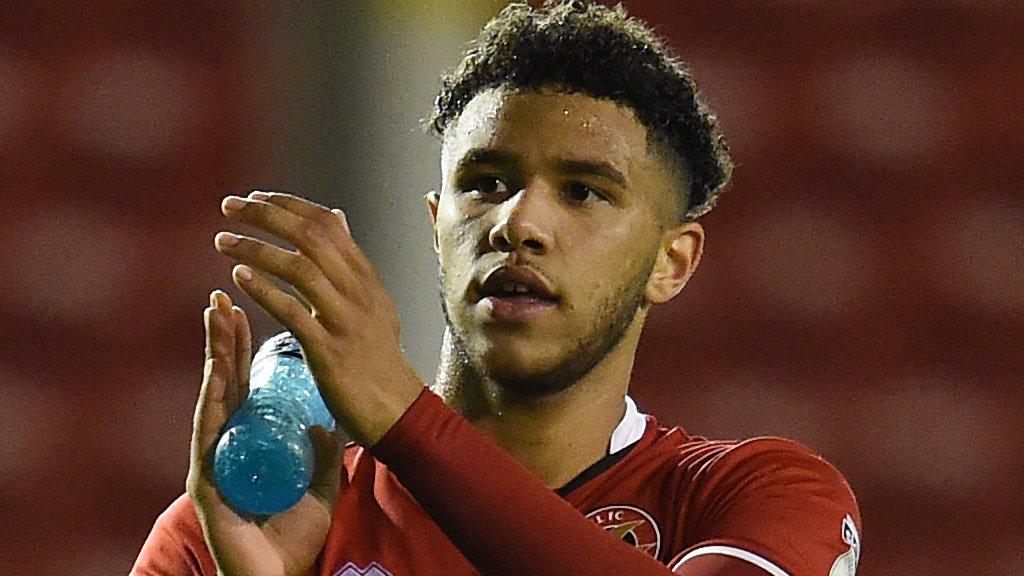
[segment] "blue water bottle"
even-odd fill
[[[303,357],[301,347],[290,333],[284,332],[271,338],[262,346],[253,359],[250,374],[250,392],[245,402],[226,424],[214,453],[214,474],[221,493],[235,511],[264,516],[284,511],[298,502],[308,489],[315,463],[315,452],[307,430],[311,426],[318,425],[330,430],[334,429],[335,422],[323,401]]]

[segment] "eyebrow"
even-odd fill
[[[579,175],[589,175],[599,177],[614,183],[622,187],[627,187],[627,181],[624,175],[610,163],[602,161],[560,159],[555,161],[555,166],[561,171],[568,174]]]
[[[456,172],[460,172],[473,165],[512,166],[518,164],[517,157],[513,154],[495,149],[485,148],[473,148],[465,153],[459,160],[456,167]]]
[[[552,161],[552,166],[559,172],[574,175],[588,175],[602,178],[623,187],[628,187],[627,178],[609,162],[601,161],[560,158]],[[519,158],[514,154],[496,149],[484,148],[475,148],[470,150],[459,159],[455,171],[460,172],[473,165],[510,166],[516,166],[520,164]]]

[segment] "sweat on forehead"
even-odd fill
[[[600,119],[594,114],[594,104],[605,111],[618,110],[630,118],[633,124],[647,133],[642,123],[636,118],[633,110],[609,99],[596,98],[585,93],[562,91],[551,88],[525,90],[505,87],[496,87],[480,92],[466,105],[462,112],[446,129],[444,137],[448,138],[454,130],[463,132],[477,128],[482,123],[502,119],[510,119],[510,112],[517,121],[523,122],[524,118],[513,115],[523,107],[510,106],[517,100],[522,101],[526,98],[547,103],[535,107],[530,111],[544,110],[543,120],[547,122],[570,122],[578,125],[582,128],[601,128],[595,122]]]
[[[503,89],[489,89],[473,98],[458,119],[450,125],[444,136],[444,153],[447,158],[464,153],[467,149],[488,146],[512,145],[539,153],[568,152],[583,155],[605,155],[609,161],[623,161],[638,151],[644,152],[649,144],[647,131],[630,110],[610,101],[597,99],[581,94],[569,94],[552,91],[514,91]]]

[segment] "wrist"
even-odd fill
[[[416,400],[425,388],[425,384],[417,376],[410,367],[404,366],[395,382],[390,388],[390,393],[379,397],[377,405],[373,410],[372,418],[367,419],[367,424],[359,435],[359,443],[367,448],[371,447],[381,440],[401,418]]]

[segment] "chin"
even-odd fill
[[[551,372],[531,373],[525,373],[521,371],[507,373],[491,374],[491,382],[509,396],[524,398],[538,398],[559,393],[573,386],[576,381],[562,378]]]
[[[516,351],[498,347],[480,356],[480,366],[484,375],[507,391],[524,396],[538,396],[558,392],[571,386],[576,380],[564,373],[563,364],[555,358],[524,350]]]
[[[542,374],[556,368],[558,363],[554,358],[547,358],[547,353],[542,354],[540,350],[531,350],[526,347],[509,346],[499,345],[483,351],[478,356],[481,366],[487,374],[493,377],[502,376],[524,378],[532,374]]]

